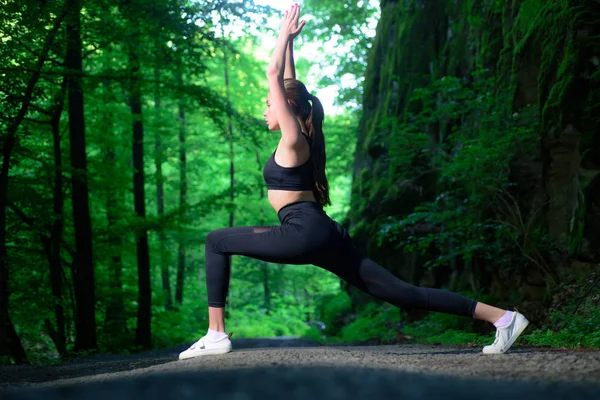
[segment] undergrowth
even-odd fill
[[[492,343],[494,339],[493,328],[490,324],[490,334],[481,334],[474,331],[473,319],[453,315],[438,313],[429,313],[423,319],[407,324],[403,323],[401,310],[388,304],[370,303],[354,312],[350,311],[349,299],[345,293],[336,296],[336,300],[323,310],[327,313],[323,317],[330,322],[335,319],[328,312],[345,312],[346,316],[342,319],[347,323],[339,329],[326,331],[327,335],[321,341],[327,343],[393,343],[410,341],[415,343],[449,345],[483,346]],[[544,347],[573,349],[590,348],[600,348],[600,272],[578,281],[561,285],[555,289],[551,308],[548,311],[545,321],[531,323],[527,331],[518,339],[517,344]],[[463,293],[470,298],[473,294]]]

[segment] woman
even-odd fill
[[[326,215],[322,207],[330,203],[325,168],[326,161],[325,144],[322,128],[324,116],[323,109],[318,99],[310,94],[302,83],[295,79],[293,52],[293,40],[303,28],[304,20],[298,26],[299,6],[294,3],[283,18],[278,39],[267,72],[269,91],[266,110],[264,114],[269,130],[281,130],[280,142],[264,168],[264,177],[268,190],[268,198],[282,224],[278,226],[234,227],[210,232],[206,240],[206,274],[209,310],[209,328],[207,334],[179,355],[180,359],[212,354],[223,354],[232,350],[230,335],[225,333],[224,308],[229,285],[231,255],[241,255],[269,262],[288,264],[312,264],[328,270],[365,292],[399,307],[423,309],[472,317],[492,323],[497,327],[496,339],[492,345],[484,347],[483,354],[505,353],[529,323],[521,313],[502,310],[444,290],[416,287],[405,282],[363,255],[353,244],[346,230]]]

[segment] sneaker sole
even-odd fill
[[[516,333],[508,343],[506,347],[506,349],[501,352],[488,352],[490,353],[483,352],[483,354],[489,354],[487,355],[498,354],[502,354],[506,353],[526,328],[528,326],[529,322],[524,316],[523,318],[525,321],[521,327],[520,327]]]
[[[232,349],[230,348],[224,348],[220,349],[206,349],[200,352],[191,353],[187,355],[181,355],[179,356],[179,360],[181,360],[199,357],[207,355],[219,355],[228,353],[232,351]]]

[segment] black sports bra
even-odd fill
[[[264,166],[263,173],[263,177],[266,183],[268,189],[280,190],[299,191],[312,190],[314,187],[313,165],[311,157],[302,165],[294,167],[282,167],[275,162],[275,150]],[[311,140],[306,134],[302,133],[306,138],[310,148],[311,144]]]

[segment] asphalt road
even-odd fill
[[[177,361],[177,355],[185,346],[165,351],[158,351],[128,356],[101,355],[54,367],[0,366],[0,398],[12,400],[39,399],[111,399],[315,399],[498,399],[600,399],[600,351],[567,351],[516,347],[508,354],[491,356],[481,354],[480,348],[415,345],[357,346],[321,346],[303,340],[233,339],[234,351],[230,354]]]

